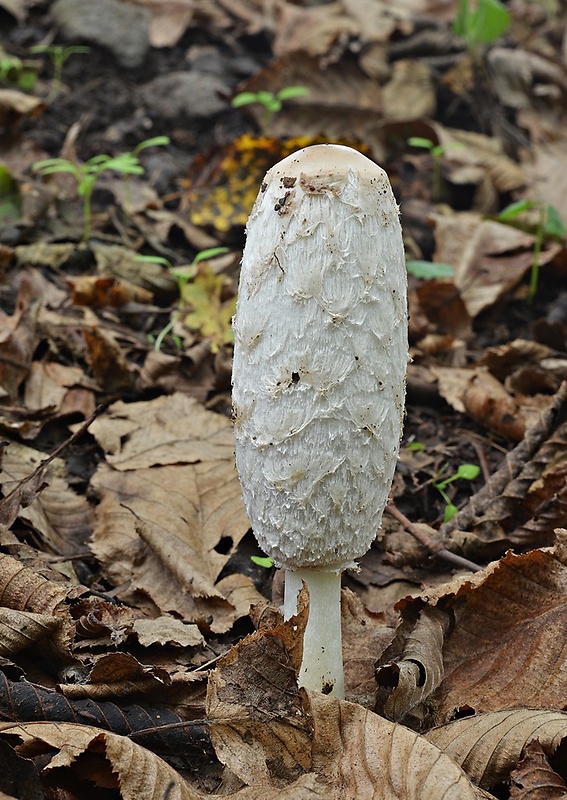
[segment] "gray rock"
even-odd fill
[[[152,116],[167,120],[174,120],[180,118],[204,118],[214,116],[229,107],[228,101],[219,97],[219,93],[227,93],[227,85],[217,76],[196,71],[187,72],[174,72],[160,76],[144,86],[143,93],[146,104]]]
[[[111,52],[121,66],[128,68],[139,67],[143,62],[149,47],[149,30],[151,15],[148,9],[116,0],[56,0],[52,8],[53,19],[67,38],[83,40],[107,49]]]

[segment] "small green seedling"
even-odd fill
[[[409,273],[416,277],[430,280],[454,276],[454,268],[450,265],[444,263],[434,262],[430,262],[422,260],[406,260],[406,268]]]
[[[34,53],[47,54],[51,60],[53,65],[53,79],[51,89],[47,98],[47,103],[52,103],[58,95],[62,86],[62,74],[64,65],[71,55],[76,54],[85,54],[90,52],[91,48],[87,46],[73,46],[43,45],[36,45],[30,51]]]
[[[239,108],[251,104],[259,104],[263,106],[262,133],[267,134],[271,126],[275,114],[282,110],[283,104],[286,100],[308,95],[310,91],[307,87],[299,86],[290,86],[282,89],[276,93],[267,90],[263,90],[256,93],[248,92],[243,92],[235,96],[232,100],[231,105],[235,108]]]
[[[155,256],[137,255],[135,261],[160,264],[167,267],[172,275],[176,278],[179,292],[178,307],[177,311],[166,325],[160,332],[156,338],[154,344],[154,350],[159,352],[163,344],[165,337],[170,333],[183,309],[183,298],[184,290],[189,281],[195,277],[197,265],[201,262],[215,257],[222,254],[229,252],[229,248],[225,247],[216,247],[203,250],[197,253],[191,264],[186,267],[175,268],[169,260],[163,257]],[[178,347],[181,345],[181,341],[177,341]]]
[[[408,452],[412,453],[416,453],[425,452],[426,448],[425,444],[421,442],[417,441],[410,441],[405,447]]]
[[[464,41],[470,54],[475,56],[480,46],[491,44],[501,37],[508,30],[511,20],[510,11],[498,0],[479,0],[473,5],[470,0],[458,0],[458,11],[453,26],[454,33]]]
[[[25,92],[32,91],[37,81],[38,74],[36,64],[24,62],[16,56],[10,55],[0,48],[0,83],[8,87],[14,87]]]
[[[449,484],[459,479],[463,479],[471,481],[476,479],[480,473],[480,467],[473,464],[462,464],[453,475],[441,481],[434,481],[433,485],[440,493],[446,504],[444,514],[444,523],[449,522],[455,515],[458,511],[457,506],[452,503],[445,490]]]
[[[442,163],[443,156],[445,152],[445,147],[440,144],[436,144],[429,139],[421,137],[411,137],[407,139],[407,144],[413,147],[427,150],[430,154],[433,160],[433,172],[432,199],[436,202],[440,201],[441,193]]]
[[[138,154],[145,147],[168,144],[169,138],[165,136],[147,140],[138,145],[133,152],[120,154],[114,157],[102,154],[93,157],[82,164],[63,158],[53,158],[40,161],[32,164],[32,170],[37,171],[42,176],[61,173],[70,173],[76,181],[79,196],[83,198],[84,227],[81,241],[85,243],[89,241],[91,235],[92,215],[92,194],[97,180],[103,172],[116,172],[125,176],[144,174],[144,167],[139,163]]]
[[[557,209],[552,205],[535,201],[523,200],[511,204],[498,215],[498,221],[528,230],[531,226],[521,223],[521,216],[533,209],[537,210],[537,221],[535,227],[535,236],[531,268],[530,283],[528,294],[528,302],[532,303],[536,295],[539,281],[540,257],[543,244],[546,239],[555,239],[564,240],[567,235],[567,227]]]
[[[251,556],[251,561],[256,564],[264,568],[269,569],[274,566],[274,562],[271,557]]]

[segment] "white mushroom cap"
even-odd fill
[[[288,568],[313,567],[341,570],[367,551],[378,531],[394,473],[402,428],[408,348],[407,327],[406,271],[398,209],[385,171],[353,149],[336,145],[315,145],[292,154],[268,171],[249,220],[234,327],[235,337],[233,393],[237,464],[247,511],[260,546],[277,564]]]

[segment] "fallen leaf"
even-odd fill
[[[50,478],[46,479],[45,472],[41,471],[31,483],[25,479],[41,464],[43,453],[13,441],[6,450],[0,482],[6,493],[12,490],[15,484],[21,484],[13,498],[14,502],[11,506],[10,519],[15,514],[30,524],[49,551],[57,554],[70,556],[87,553],[87,541],[90,537],[94,520],[92,510],[84,495],[77,494],[70,487],[66,478],[66,469],[62,459],[55,459],[49,466]],[[4,517],[4,524],[11,526],[12,522]]]
[[[567,531],[557,530],[557,545],[520,555],[511,552],[475,576],[475,585],[471,586],[464,580],[460,589],[455,592],[455,628],[443,647],[445,675],[435,696],[440,719],[451,719],[460,708],[471,708],[478,712],[495,711],[522,706],[555,708],[563,706],[565,699],[565,676],[567,672],[567,653],[563,638],[557,636],[567,612]]]
[[[544,749],[537,740],[533,740],[526,745],[523,751],[523,756],[516,768],[510,773],[510,800],[563,800],[567,795],[567,786],[560,776],[552,769]]]
[[[430,731],[424,736],[462,766],[471,779],[482,787],[489,789],[499,783],[509,780],[511,770],[517,765],[523,750],[530,740],[537,739],[548,753],[552,754],[567,737],[567,714],[538,708],[517,708],[481,714],[461,719]]]
[[[147,647],[153,644],[169,644],[181,647],[192,647],[204,644],[204,639],[196,625],[184,623],[180,620],[167,616],[162,616],[154,619],[141,619],[134,622],[132,629],[136,635],[140,644]]]
[[[148,290],[130,283],[122,279],[111,277],[101,277],[85,275],[72,279],[68,279],[68,283],[72,291],[71,300],[76,305],[87,305],[93,308],[119,307],[129,302],[148,304],[154,299],[152,293]]]
[[[227,631],[235,620],[235,608],[215,582],[234,548],[249,529],[234,463],[234,445],[231,422],[224,417],[205,410],[194,400],[181,393],[141,403],[116,403],[93,424],[92,433],[108,454],[108,465],[101,465],[91,484],[99,499],[92,547],[103,565],[106,577],[116,586],[129,585],[120,596],[136,598],[141,591],[163,614],[178,614],[187,620],[203,622],[211,615],[213,631]],[[250,581],[238,587],[250,601],[258,602],[259,594],[250,591]],[[239,616],[249,610],[239,604]]]
[[[222,346],[233,343],[234,339],[231,321],[236,309],[236,296],[227,299],[223,297],[227,283],[226,277],[216,274],[209,265],[203,264],[199,269],[197,276],[183,287],[182,294],[182,299],[192,307],[192,312],[184,316],[184,323],[188,328],[198,331],[202,337],[210,341],[212,353],[218,352]]]
[[[32,411],[51,410],[51,414],[61,416],[79,413],[86,419],[92,415],[95,409],[95,398],[94,391],[97,385],[90,382],[81,368],[62,364],[55,361],[34,361],[30,366],[29,372],[25,383],[24,396],[26,408]]]
[[[9,722],[1,722],[0,731],[10,741],[16,740],[18,744],[18,754],[34,758],[40,753],[46,756],[41,775],[48,776],[54,769],[70,769],[73,773],[78,766],[77,777],[114,790],[120,789],[122,800],[154,800],[166,797],[170,800],[202,800],[202,795],[194,790],[177,772],[159,757],[123,736],[85,725],[70,723],[35,722],[18,724]],[[91,756],[89,767],[84,771],[75,763],[84,753]]]
[[[455,269],[454,282],[459,289],[469,316],[474,319],[479,313],[513,290],[531,267],[533,257],[534,237],[508,225],[485,219],[472,212],[462,212],[447,216],[435,215],[435,232],[436,246],[434,261],[452,265]],[[551,259],[554,250],[542,251],[539,264],[544,264]]]
[[[379,704],[386,718],[400,722],[411,713],[413,717],[423,717],[425,704],[432,694],[440,685],[444,676],[443,649],[444,640],[451,623],[450,615],[439,608],[423,608],[413,630],[406,637],[401,655],[389,661],[389,650],[384,653],[376,670],[376,680],[386,698]]]

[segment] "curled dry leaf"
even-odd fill
[[[54,361],[35,361],[31,364],[24,390],[24,402],[27,409],[38,412],[42,410],[60,415],[80,414],[85,420],[95,411],[95,401],[94,392],[96,385],[92,383],[81,368],[60,364]]]
[[[547,753],[553,753],[561,743],[567,739],[567,714],[543,709],[520,708],[492,712],[461,719],[430,731],[426,735],[426,739],[433,743],[463,767],[472,780],[487,790],[499,783],[508,780],[512,769],[516,766],[526,745],[533,739],[537,739]]]
[[[0,606],[0,656],[9,657],[34,645],[38,642],[49,637],[54,637],[63,625],[60,619],[50,615],[25,612]]]
[[[207,698],[207,715],[211,721],[211,739],[218,757],[235,774],[247,784],[283,787],[311,770],[312,723],[309,704],[305,691],[298,688],[297,679],[301,658],[291,625],[283,625],[267,631],[257,631],[230,650],[210,677]]]
[[[484,309],[488,308],[507,293],[514,289],[531,266],[533,257],[534,237],[507,225],[486,219],[472,212],[464,212],[446,216],[436,215],[435,220],[436,248],[434,258],[435,262],[451,264],[455,269],[454,282],[459,289],[469,315],[473,319]],[[545,264],[558,249],[554,249],[541,253],[540,264]]]
[[[517,442],[522,440],[525,434],[526,426],[526,412],[519,404],[505,389],[499,381],[486,370],[478,370],[471,378],[464,390],[463,397],[463,403],[465,410],[470,416],[493,432]]]
[[[565,479],[567,456],[567,382],[551,400],[536,424],[528,428],[524,438],[506,457],[503,463],[486,484],[470,499],[468,503],[450,522],[443,525],[440,532],[462,550],[464,554],[474,558],[479,554],[499,555],[507,546],[514,545],[524,548],[549,544],[554,527],[564,525],[566,517],[567,491]]]
[[[552,769],[544,749],[538,741],[534,739],[524,749],[522,759],[510,775],[510,800],[564,800],[567,795],[567,786],[561,777]]]
[[[202,800],[202,796],[180,777],[179,773],[153,753],[134,743],[129,738],[85,725],[69,723],[33,722],[20,724],[10,723],[0,723],[0,733],[18,745],[18,753],[29,758],[34,758],[41,754],[45,756],[42,766],[42,776],[53,775],[55,769],[68,768],[73,772],[78,758],[87,752],[91,758],[87,770],[78,769],[77,776],[108,788],[119,789],[123,800],[160,800],[166,796],[169,800]]]
[[[381,664],[376,671],[376,679],[378,686],[383,688],[386,698],[383,704],[383,713],[387,718],[401,722],[411,711],[413,716],[422,717],[426,701],[441,683],[444,674],[443,657],[443,642],[451,621],[448,613],[439,608],[425,608],[421,612],[414,628],[405,640],[403,651],[400,656],[388,662],[388,651],[381,657]]]
[[[66,583],[49,580],[9,555],[0,555],[0,605],[17,610],[42,614],[53,614],[57,616],[68,617],[67,601],[78,597],[86,591],[83,587],[74,586]]]

